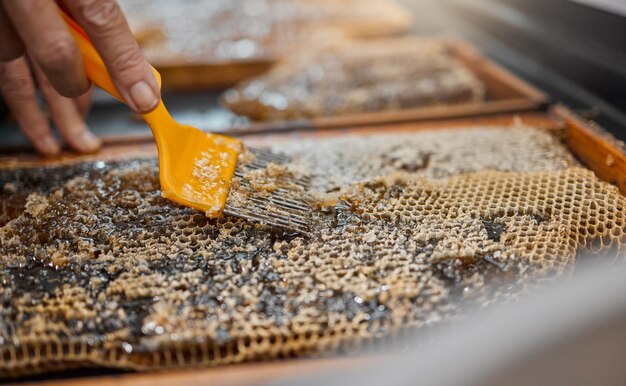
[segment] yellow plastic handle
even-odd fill
[[[61,11],[62,16],[68,26],[70,31],[74,38],[82,54],[87,76],[98,86],[122,102],[125,103],[114,84],[102,59],[84,31],[70,16],[63,11]],[[158,71],[153,67],[151,68],[160,88],[161,84],[161,77]]]

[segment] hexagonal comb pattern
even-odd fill
[[[318,191],[310,238],[279,232],[229,216],[216,221],[160,198],[156,161],[148,160],[85,164],[49,169],[0,170],[0,222],[0,375],[4,377],[78,366],[104,366],[135,369],[154,369],[216,365],[260,359],[300,356],[367,345],[376,339],[462,315],[466,303],[480,306],[510,299],[541,281],[572,272],[579,258],[623,255],[626,242],[626,199],[612,186],[598,180],[593,173],[578,166],[561,145],[544,132],[532,129],[501,128],[432,131],[402,136],[319,140],[282,144],[297,160],[288,165],[290,174],[308,175]],[[345,160],[319,175],[317,167],[324,167],[330,156]],[[249,179],[249,186],[266,189],[265,180]],[[495,143],[514,146],[501,150]],[[420,163],[428,152],[429,162]]]

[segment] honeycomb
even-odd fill
[[[313,191],[329,193],[337,191],[346,186],[396,172],[405,172],[418,175],[431,180],[437,180],[460,174],[488,170],[520,172],[554,171],[579,165],[569,151],[559,143],[555,136],[549,135],[543,130],[525,126],[523,122],[518,122],[512,127],[468,127],[456,129],[436,130],[405,134],[377,134],[373,136],[355,135],[344,135],[336,138],[301,140],[285,146],[268,141],[266,145],[276,152],[281,152],[296,158],[299,162],[290,166],[293,171],[311,175],[310,187]]]
[[[413,108],[427,106],[476,102],[482,100],[485,94],[484,86],[464,65],[449,54],[441,41],[408,37],[359,41],[351,41],[315,51],[308,55],[301,55],[280,64],[267,73],[245,81],[224,93],[222,102],[233,112],[258,120],[272,120],[305,118]]]
[[[492,127],[417,132],[396,137],[387,135],[301,140],[280,144],[294,158],[288,173],[312,175],[313,225],[309,237],[289,234],[227,216],[214,221],[195,211],[169,202],[160,196],[156,159],[85,163],[49,168],[0,170],[1,205],[0,255],[0,376],[5,377],[83,366],[99,366],[139,370],[206,366],[343,351],[415,328],[461,317],[468,305],[481,306],[509,300],[554,277],[571,274],[581,253],[599,256],[625,252],[626,200],[614,187],[597,179],[592,172],[581,167],[560,143],[544,131],[531,128]],[[271,170],[266,176],[284,175]]]
[[[386,0],[346,0],[339,2],[332,0],[185,0],[174,2],[167,0],[125,0],[120,2],[145,52],[150,59],[160,61],[176,57],[192,62],[227,62],[241,60],[274,59],[293,55],[295,51],[305,52],[313,47],[341,38],[345,35],[356,36],[396,33],[410,26],[410,18],[401,6]]]

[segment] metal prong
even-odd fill
[[[311,207],[301,196],[310,183],[310,178],[306,176],[289,179],[286,184],[299,187],[299,189],[291,190],[284,188],[280,188],[270,193],[265,192],[256,196],[252,196],[247,199],[244,207],[234,207],[231,203],[227,203],[224,214],[240,218],[304,235],[308,235],[309,219]],[[238,165],[234,178],[238,178],[243,186],[250,186],[244,177],[247,172],[266,168],[270,163],[279,164],[289,163],[290,159],[287,155],[274,153],[266,149],[254,148],[247,148],[256,157],[248,164]]]

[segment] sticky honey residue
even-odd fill
[[[204,211],[207,217],[212,218],[220,216],[225,207],[231,181],[237,163],[237,159],[242,148],[241,143],[237,140],[219,136],[211,135],[207,135],[213,143],[194,160],[193,168],[191,174],[193,178],[183,184],[182,191],[185,201],[181,203]]]
[[[292,168],[292,162],[278,153],[269,153],[256,149],[252,151],[247,151],[240,154],[236,178],[233,179],[226,204],[227,212],[248,219],[254,219],[260,223],[277,226],[284,231],[290,231],[300,233],[306,233],[308,228],[311,209],[310,204],[310,196],[306,189],[308,185],[308,176]]]
[[[207,152],[203,152],[194,162],[193,176],[200,182],[200,190],[194,189],[191,184],[187,183],[183,186],[184,193],[198,201],[206,201],[214,204],[206,209],[205,214],[209,217],[213,217],[220,214],[225,204],[225,198],[228,192],[229,183],[220,178],[219,170],[227,166],[224,161],[217,164],[211,162],[214,158]],[[218,160],[223,161],[220,158]]]
[[[470,305],[480,307],[513,299],[552,278],[570,275],[583,253],[594,259],[623,253],[626,248],[626,200],[617,189],[580,166],[566,148],[544,131],[527,128],[466,128],[390,136],[330,138],[280,143],[280,148],[293,157],[286,170],[312,174],[311,189],[319,193],[308,237],[279,232],[246,220],[225,215],[213,220],[187,207],[174,204],[160,196],[158,166],[155,160],[126,161],[99,168],[90,163],[51,169],[0,170],[0,186],[12,185],[0,193],[0,260],[0,378],[82,364],[147,370],[217,365],[347,349],[410,328],[419,328],[462,317]],[[251,185],[238,174],[231,187],[234,194]],[[6,203],[29,201],[29,211],[8,209]],[[199,162],[200,178],[214,179],[203,160]],[[267,178],[283,176],[284,169],[268,167]],[[245,153],[240,157],[254,163],[253,157]]]
[[[282,188],[290,189],[294,186],[289,182],[294,179],[294,174],[284,165],[280,165],[273,163],[269,163],[265,168],[247,172],[243,177],[249,184],[251,189],[258,192],[266,192],[270,193]]]
[[[25,209],[25,213],[32,215],[33,217],[37,217],[41,213],[47,208],[48,204],[47,198],[37,193],[33,193],[27,197]]]

